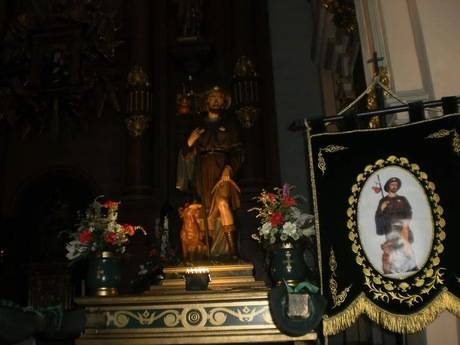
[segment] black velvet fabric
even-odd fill
[[[405,314],[416,312],[426,306],[445,287],[456,296],[460,297],[459,281],[460,277],[460,260],[459,256],[460,230],[460,157],[453,147],[455,131],[460,134],[460,114],[453,114],[434,119],[384,129],[360,130],[338,133],[311,134],[312,175],[313,191],[315,191],[319,221],[322,277],[323,292],[328,301],[327,315],[333,316],[344,310],[362,293],[381,308],[392,313]],[[384,300],[377,298],[365,283],[363,268],[356,261],[356,254],[352,249],[352,242],[349,237],[350,233],[347,223],[349,219],[347,212],[350,206],[349,198],[352,194],[352,186],[356,184],[357,176],[365,171],[366,166],[375,164],[378,159],[386,159],[392,155],[398,157],[405,157],[410,163],[417,164],[427,177],[436,187],[435,191],[439,196],[439,204],[444,210],[442,217],[446,223],[444,230],[447,237],[441,242],[445,250],[439,254],[440,263],[435,268],[443,267],[442,283],[438,283],[426,294],[420,294],[421,299],[411,304],[394,299]],[[412,286],[426,267],[418,267],[419,271],[415,274],[403,279],[393,278],[389,275],[383,274],[383,278],[398,285],[405,281]],[[350,287],[343,302],[334,306],[334,299],[331,290],[331,277],[337,283],[337,294]],[[337,264],[335,275],[331,276],[330,259],[331,247],[334,251]],[[435,138],[426,138],[434,133],[447,133],[440,130],[447,130],[449,134]],[[323,173],[319,166],[321,154],[326,165]],[[379,191],[375,197],[379,198],[388,193]],[[415,237],[421,236],[416,229],[411,229]],[[383,236],[375,236],[376,240],[383,241]],[[362,244],[360,235],[356,242]],[[430,255],[436,254],[432,247]],[[382,188],[386,181],[381,180]],[[376,253],[377,258],[383,254]],[[384,292],[388,292],[380,285]],[[375,213],[375,207],[371,212]]]

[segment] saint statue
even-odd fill
[[[203,119],[201,124],[190,133],[184,146],[179,152],[176,187],[183,191],[193,191],[200,201],[201,208],[195,204],[189,205],[195,209],[190,214],[197,214],[196,210],[201,209],[201,217],[197,215],[197,222],[203,230],[207,248],[211,257],[236,257],[237,253],[236,235],[233,214],[232,210],[240,206],[239,188],[233,179],[243,160],[244,153],[235,122],[224,111],[228,109],[232,99],[222,88],[215,86],[204,93],[204,102],[206,115]],[[185,228],[185,221],[182,231],[185,233],[193,230]],[[190,234],[184,234],[183,238],[191,238]],[[202,238],[198,234],[196,238]]]

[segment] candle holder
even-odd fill
[[[184,277],[185,283],[185,289],[188,291],[204,291],[208,289],[208,285],[211,280],[208,268],[190,268],[186,270]]]

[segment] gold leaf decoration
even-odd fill
[[[346,147],[338,145],[329,145],[327,146],[319,149],[318,156],[318,167],[322,172],[323,176],[325,173],[327,168],[325,159],[323,153],[333,153],[348,149],[348,147]]]
[[[332,247],[331,250],[329,260],[329,264],[331,272],[331,275],[329,281],[329,285],[334,305],[333,303],[332,309],[337,307],[341,305],[345,300],[350,289],[351,289],[352,283],[338,294],[338,285],[336,279],[335,281],[336,276],[337,264],[334,252]]]
[[[443,138],[450,135],[450,130],[442,129],[429,135],[424,138],[428,139],[436,139]]]
[[[451,144],[452,146],[452,150],[458,155],[460,155],[460,137],[456,129],[450,130],[444,129],[442,129],[429,135],[424,138],[427,139],[438,139],[446,137],[450,135],[452,136],[452,140]]]

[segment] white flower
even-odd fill
[[[286,222],[283,226],[283,228],[282,233],[285,234],[290,237],[293,237],[294,234],[296,234],[297,228],[296,224],[291,222]]]
[[[260,234],[264,236],[269,234],[270,233],[272,229],[271,224],[270,222],[267,222],[263,224],[260,229]]]
[[[66,255],[66,258],[70,260],[73,260],[77,258],[81,255],[87,250],[81,246],[79,241],[78,240],[74,240],[69,242],[66,244],[66,250],[68,251]]]

